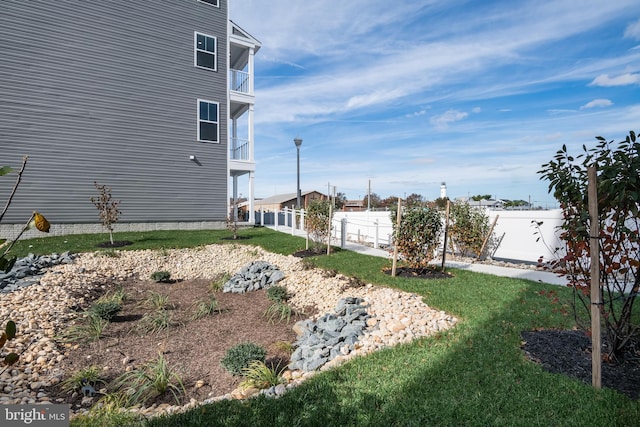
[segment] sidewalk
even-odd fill
[[[495,275],[498,276],[525,279],[543,283],[565,286],[567,285],[567,279],[563,277],[558,277],[555,273],[549,272],[525,269],[505,267],[495,265],[468,263],[456,261],[445,261],[445,267],[450,268],[463,269],[475,272]],[[345,244],[344,249],[368,255],[392,259],[392,254],[385,250],[375,248],[348,241]],[[276,228],[272,226],[266,227],[282,232],[292,234],[292,227],[280,226]],[[306,237],[306,233],[302,230],[297,229],[293,231],[294,235],[301,237]],[[340,241],[335,241],[331,243],[336,246],[340,246]],[[438,265],[441,261],[437,261]]]

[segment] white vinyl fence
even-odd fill
[[[559,208],[552,210],[525,210],[521,211],[499,210],[488,210],[490,224],[498,217],[489,246],[489,254],[492,258],[534,263],[541,257],[547,260],[553,258],[553,250],[561,244],[557,236],[557,229],[562,223],[562,212]],[[355,212],[345,212],[339,211],[334,213],[332,227],[332,235],[338,243],[344,240],[364,244],[383,249],[391,246],[393,231],[390,212],[373,211]],[[304,210],[294,211],[287,209],[279,212],[256,212],[256,219],[260,224],[291,228],[291,231],[304,229]],[[538,228],[534,225],[543,222]],[[292,219],[294,214],[297,220]]]

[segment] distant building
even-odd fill
[[[362,199],[358,200],[349,200],[345,201],[345,202],[342,209],[344,211],[362,211],[366,209],[364,205],[364,201]]]
[[[295,208],[297,203],[297,197],[296,193],[288,193],[284,194],[276,195],[262,199],[256,199],[254,205],[256,210],[272,211],[281,210],[285,208]],[[312,200],[328,198],[327,196],[317,191],[307,191],[301,193],[301,207],[306,208]]]
[[[446,182],[442,182],[440,188],[440,198],[444,199],[447,197],[446,192]]]
[[[457,202],[465,202],[472,206],[482,207],[494,209],[502,209],[504,206],[504,201],[499,199],[498,200],[490,199],[474,200],[469,197],[459,197],[454,200]]]

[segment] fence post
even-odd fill
[[[300,226],[301,230],[305,230],[305,217],[306,213],[304,209],[305,208],[301,208],[300,213]]]
[[[261,225],[264,226],[265,226],[264,217],[264,209],[265,208],[261,207],[260,212]]]
[[[342,218],[341,221],[341,248],[345,248],[346,244],[347,226],[347,220],[346,218]]]
[[[379,223],[377,218],[374,222],[375,227],[375,231],[374,248],[377,249],[378,249],[379,245],[379,241],[378,243],[379,237]]]
[[[292,207],[291,224],[291,234],[292,236],[295,235],[296,218],[297,212],[294,207],[293,209]]]
[[[274,219],[275,229],[278,230],[279,220],[279,210],[277,207],[274,212]]]

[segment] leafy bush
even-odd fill
[[[410,267],[418,269],[426,268],[431,260],[434,258],[434,254],[439,244],[439,240],[442,229],[442,220],[439,212],[435,210],[422,207],[415,207],[406,209],[402,212],[399,231],[395,219],[396,214],[392,212],[392,220],[395,236],[395,243],[398,249]]]
[[[330,234],[329,228],[332,218],[330,217],[331,203],[328,199],[315,199],[310,202],[305,217],[305,226],[311,240],[320,246],[326,243]]]
[[[268,299],[274,302],[285,302],[289,299],[289,295],[287,291],[286,287],[279,285],[275,285],[267,288],[266,292]]]
[[[238,376],[242,375],[243,369],[248,368],[253,361],[260,361],[264,362],[266,355],[266,350],[258,344],[248,342],[239,344],[229,349],[221,361],[223,368],[233,375]]]
[[[480,258],[483,243],[490,229],[489,218],[486,212],[483,208],[472,206],[465,202],[456,202],[450,204],[450,221],[449,232],[452,242],[454,242],[453,252],[466,256],[474,255]]]
[[[599,263],[600,297],[603,301],[599,306],[606,328],[609,356],[615,358],[623,358],[625,354],[634,354],[640,343],[640,328],[637,311],[633,308],[640,286],[640,176],[640,141],[636,141],[636,134],[632,131],[616,146],[598,135],[596,148],[588,149],[583,144],[583,153],[574,157],[568,153],[565,144],[556,154],[554,160],[541,166],[541,179],[549,180],[549,190],[561,204],[564,220],[560,228],[560,237],[565,246],[552,249],[556,258],[550,261],[550,268],[567,277],[574,293],[576,319],[581,321],[579,313],[585,314],[590,323],[591,304],[590,285],[591,278],[590,219],[588,205],[588,168],[594,164],[597,168],[597,181],[599,234],[597,238],[600,257]]]
[[[122,305],[118,302],[114,300],[106,300],[104,301],[97,301],[93,303],[89,311],[93,315],[97,316],[102,319],[109,321],[119,312],[122,310]]]
[[[156,271],[151,274],[150,278],[155,281],[158,282],[168,283],[171,279],[171,273],[167,271]]]

